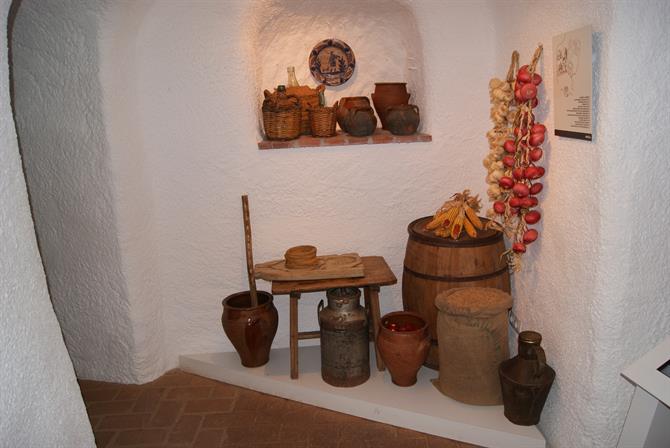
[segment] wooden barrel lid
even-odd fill
[[[479,230],[476,238],[472,238],[463,232],[458,240],[436,236],[433,232],[425,229],[426,224],[432,220],[433,216],[427,216],[415,220],[410,223],[408,227],[408,231],[410,239],[433,246],[450,247],[474,247],[492,245],[503,239],[503,234],[499,231],[491,229]],[[480,218],[484,224],[488,221],[486,218]]]

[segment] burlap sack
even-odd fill
[[[432,383],[444,394],[461,402],[478,405],[502,405],[501,387],[497,368],[501,362],[509,358],[507,316],[507,311],[512,307],[512,297],[500,289],[472,287],[448,290],[438,295],[434,303],[438,309],[437,326],[439,349],[439,378]]]

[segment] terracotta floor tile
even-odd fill
[[[205,428],[225,428],[235,426],[248,426],[253,423],[256,416],[255,412],[246,411],[242,412],[222,413],[214,413],[205,415],[202,427]]]
[[[193,443],[192,448],[216,448],[220,447],[226,435],[225,430],[214,430],[210,429],[208,430],[201,430],[196,437],[195,441]]]
[[[163,443],[167,435],[167,430],[163,429],[138,429],[134,430],[128,430],[119,432],[114,442],[114,446],[128,446],[137,445],[144,446],[154,444],[159,444]]]
[[[78,380],[79,385],[82,390],[104,389],[117,388],[122,385],[116,383],[88,380]]]
[[[184,409],[184,413],[199,413],[224,412],[231,412],[234,404],[234,399],[227,398],[225,399],[206,399],[190,400],[186,402]]]
[[[107,430],[130,429],[139,429],[143,427],[149,419],[151,415],[149,414],[123,414],[119,415],[114,415],[104,416],[98,425],[96,430]]]
[[[198,415],[184,415],[177,421],[168,438],[168,444],[177,444],[192,443],[201,424],[203,417]]]
[[[155,412],[148,422],[147,427],[172,427],[177,421],[183,407],[183,403],[179,401],[161,401],[158,406]]]
[[[211,394],[211,398],[229,398],[236,397],[243,389],[227,384],[219,383],[214,386]]]
[[[175,387],[168,390],[166,397],[166,399],[176,399],[178,400],[195,399],[209,398],[211,392],[213,388],[210,386],[189,386],[185,387]]]
[[[110,446],[110,443],[116,434],[115,432],[111,431],[96,431],[94,433],[96,445],[97,448],[104,448]]]
[[[117,395],[120,389],[116,388],[96,388],[94,389],[82,389],[82,396],[85,402],[108,401],[112,401]]]
[[[374,422],[272,396],[173,370],[153,382],[143,385],[124,385],[82,380],[80,385],[91,423],[94,428],[98,447],[133,446],[139,448],[175,447],[240,448],[355,448],[359,447],[446,448],[477,448],[470,445]]]
[[[119,388],[118,394],[116,395],[115,400],[136,400],[141,394],[143,390],[141,385],[124,385]]]
[[[191,384],[193,374],[191,375],[182,371],[176,370],[171,373],[164,375],[150,383],[145,386],[150,387],[162,387],[183,386]]]
[[[115,414],[120,414],[129,413],[135,402],[131,401],[111,401],[109,402],[99,402],[87,403],[87,411],[90,416],[108,415]]]
[[[155,412],[159,405],[161,399],[165,393],[166,389],[160,388],[155,389],[153,388],[149,388],[147,389],[143,389],[137,399],[133,408],[133,412],[138,413],[151,413]]]
[[[233,444],[248,444],[253,445],[262,443],[279,442],[279,431],[277,425],[267,424],[253,424],[255,425],[245,427],[241,426],[235,426],[227,429],[228,439],[226,440]]]

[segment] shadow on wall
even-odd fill
[[[353,77],[343,85],[326,89],[326,104],[331,105],[340,98],[346,96],[370,96],[376,82],[389,82],[406,81],[411,95],[410,103],[425,105],[424,92],[422,42],[413,11],[404,2],[396,0],[380,0],[373,2],[349,1],[339,2],[336,8],[326,2],[302,1],[258,0],[251,10],[253,15],[246,40],[251,44],[251,70],[255,75],[255,93],[287,83],[286,67],[294,65],[299,84],[314,86],[318,85],[309,72],[308,61],[310,52],[317,43],[327,38],[337,38],[347,43],[352,49],[356,58],[356,67]],[[257,95],[258,110],[260,110],[261,95]],[[259,115],[259,132],[263,130]]]
[[[135,381],[132,356],[134,346],[127,290],[122,271],[108,147],[103,119],[101,87],[98,76],[98,22],[104,8],[97,2],[45,2],[38,0],[15,0],[11,7],[8,25],[10,56],[11,97],[22,159],[39,246],[53,306],[78,377],[127,382]]]

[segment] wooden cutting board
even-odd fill
[[[362,261],[360,256],[354,252],[349,254],[322,256],[317,257],[318,262],[317,266],[307,269],[288,269],[285,265],[285,259],[256,264],[255,269],[256,277],[269,281],[319,280],[324,279],[363,277],[365,275]]]

